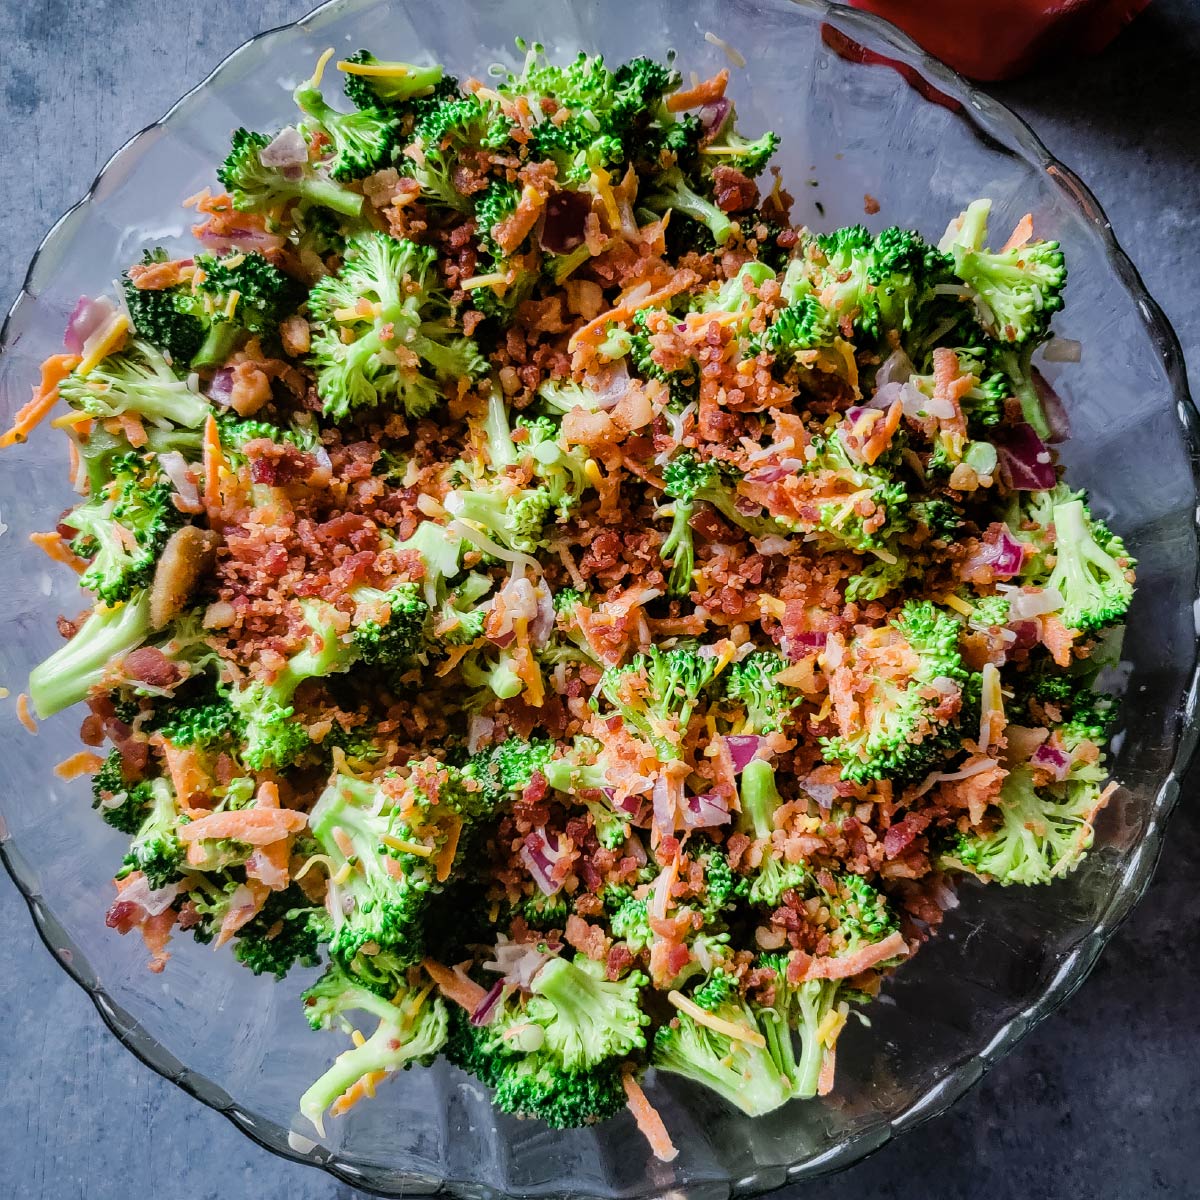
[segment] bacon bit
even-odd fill
[[[53,561],[68,566],[79,575],[86,570],[88,565],[87,561],[74,554],[61,534],[54,530],[53,532],[34,532],[29,535],[29,541],[48,555]]]
[[[622,1084],[627,1097],[627,1105],[637,1124],[639,1130],[646,1139],[656,1159],[662,1162],[672,1162],[679,1152],[672,1142],[661,1116],[651,1104],[634,1076],[633,1067],[627,1067],[622,1073]]]
[[[537,220],[546,201],[546,193],[528,184],[523,188],[521,197],[514,211],[507,217],[496,225],[491,232],[493,237],[505,256],[511,255],[530,232]]]
[[[307,814],[287,809],[262,809],[254,808],[213,813],[182,826],[178,834],[180,841],[189,844],[203,840],[229,838],[252,846],[266,846],[302,829],[307,825]]]
[[[903,403],[898,399],[891,405],[883,422],[877,420],[863,447],[862,454],[864,461],[868,464],[874,464],[887,448],[898,428],[903,414]]]
[[[246,359],[232,366],[232,380],[229,401],[230,407],[242,417],[252,416],[271,400],[272,395],[269,375],[262,363]]]
[[[214,415],[210,413],[206,419],[203,442],[204,504],[209,520],[216,520],[219,516],[222,504],[221,497],[220,472],[226,466],[220,444],[219,428]]]
[[[435,860],[435,872],[438,883],[445,882],[449,876],[457,849],[462,829],[462,819],[453,815],[444,843]]]
[[[11,427],[0,436],[0,449],[24,442],[32,430],[47,416],[59,399],[59,385],[81,361],[78,355],[58,354],[47,357],[42,364],[39,384],[34,388],[31,400],[18,411]]]
[[[103,764],[104,759],[98,755],[89,751],[81,751],[59,763],[55,768],[55,774],[64,780],[69,781],[85,774],[95,774]]]
[[[311,347],[311,335],[308,321],[297,314],[293,314],[284,320],[280,326],[280,336],[284,349],[289,355],[296,357],[308,353]]]
[[[666,105],[668,111],[679,112],[705,105],[724,97],[730,74],[728,68],[723,68],[719,73],[689,89],[677,91],[667,98]]]
[[[576,914],[572,912],[567,919],[563,936],[568,944],[585,954],[592,960],[600,962],[606,960],[610,944],[610,940],[604,933],[600,926],[589,923]]]
[[[868,193],[864,195],[864,213],[871,215],[877,214],[880,210],[880,204],[878,200]]]
[[[647,290],[636,302],[630,295],[612,309],[592,319],[573,333],[568,344],[568,350],[573,351],[581,344],[595,344],[603,341],[609,323],[622,324],[628,322],[641,309],[653,307],[663,307],[666,301],[698,282],[698,276],[691,270],[685,269],[676,273],[672,281],[656,291]]]
[[[1026,213],[1017,223],[1005,244],[1000,249],[998,253],[1003,254],[1025,245],[1033,236],[1034,231],[1032,213]]]
[[[172,534],[164,547],[153,577],[150,595],[150,615],[152,627],[161,629],[184,610],[201,576],[210,569],[215,559],[219,538],[216,532],[188,524],[182,526]]]
[[[865,946],[851,955],[813,958],[804,974],[804,981],[823,979],[835,980],[853,977],[891,958],[907,956],[908,946],[901,932],[897,931],[879,942]]]
[[[20,723],[31,734],[36,736],[38,732],[38,727],[29,709],[29,703],[26,694],[21,692],[16,699],[16,714]]]
[[[457,965],[453,970],[444,966],[431,958],[424,958],[423,963],[424,968],[437,985],[442,994],[451,1001],[458,1004],[468,1013],[473,1013],[487,995],[487,991],[472,980]]]

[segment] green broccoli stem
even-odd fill
[[[357,218],[362,214],[363,196],[333,181],[317,177],[305,179],[294,185],[298,196],[312,204],[324,207],[348,217]]]
[[[241,330],[236,322],[223,320],[214,322],[209,328],[204,341],[191,362],[192,368],[201,369],[222,366],[227,360],[238,342]]]
[[[669,594],[676,597],[686,597],[691,591],[694,562],[694,544],[690,521],[694,511],[694,501],[679,499],[674,501],[674,516],[671,528],[660,549],[661,557],[672,564],[668,584]]]
[[[801,1098],[811,1098],[817,1095],[824,1058],[824,1044],[817,1031],[836,1002],[839,986],[836,981],[817,980],[802,984],[798,993],[798,1003],[801,1020],[800,1024],[801,1052],[795,1075],[795,1095]]]
[[[143,591],[124,604],[112,608],[98,606],[70,641],[31,671],[29,679],[29,693],[38,716],[44,719],[84,699],[102,680],[110,662],[140,645],[150,633],[149,595]]]
[[[773,819],[774,812],[783,801],[775,782],[775,770],[771,763],[762,759],[753,759],[742,772],[740,791],[741,811],[738,821],[739,828],[744,832],[752,832],[754,837],[761,840],[770,839],[774,828]]]

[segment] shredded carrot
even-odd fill
[[[264,780],[260,783],[255,800],[255,807],[259,809],[279,809],[280,805],[278,784],[272,780]]]
[[[29,709],[28,699],[25,693],[19,693],[16,702],[16,713],[19,721],[30,734],[36,735],[38,731],[37,725]]]
[[[724,68],[714,76],[689,89],[677,91],[666,99],[666,108],[672,112],[679,112],[705,105],[723,97],[729,78],[729,68]]]
[[[677,1157],[678,1151],[672,1142],[661,1116],[651,1104],[634,1076],[633,1068],[627,1068],[622,1075],[622,1084],[627,1097],[627,1105],[637,1124],[640,1131],[646,1139],[656,1159],[663,1162],[670,1162]]]
[[[147,916],[140,924],[139,928],[144,942],[151,955],[148,968],[152,973],[161,974],[170,956],[165,950],[178,915],[174,908],[167,908],[162,912],[152,916]]]
[[[828,1095],[833,1089],[836,1065],[836,1050],[833,1046],[824,1050],[818,1081],[817,1095],[823,1096]]]
[[[381,1071],[369,1073],[350,1087],[332,1103],[329,1111],[331,1116],[339,1116],[348,1111],[363,1098],[373,1098],[377,1085],[387,1078],[387,1072]]]
[[[676,273],[671,282],[658,290],[649,292],[639,301],[632,303],[627,299],[583,325],[572,334],[567,348],[572,351],[583,342],[597,343],[602,341],[609,323],[624,323],[631,319],[637,311],[647,308],[663,306],[664,302],[692,285],[696,278],[692,271],[683,270]]]
[[[452,970],[430,958],[426,958],[422,961],[425,969],[446,998],[458,1004],[469,1013],[473,1013],[487,995],[486,990],[457,970]]]
[[[901,400],[897,399],[892,404],[882,422],[877,421],[863,448],[863,458],[869,464],[873,464],[887,448],[898,428],[903,414],[903,405]]]
[[[245,886],[249,894],[247,902],[231,906],[223,918],[215,943],[217,947],[223,945],[231,939],[235,933],[260,912],[270,893],[269,889],[257,881],[248,879]]]
[[[439,852],[435,861],[435,870],[437,881],[441,883],[446,881],[450,874],[460,837],[462,826],[462,820],[456,816],[452,819],[451,826],[447,834],[445,843]]]
[[[118,415],[122,431],[132,447],[139,448],[146,445],[149,440],[143,424],[135,414],[123,413]]]
[[[48,357],[41,365],[41,378],[29,402],[19,410],[12,426],[0,436],[0,449],[24,442],[30,433],[51,411],[59,399],[59,386],[80,361],[79,355],[59,354]]]
[[[247,859],[245,867],[247,880],[253,879],[275,892],[282,890],[288,885],[292,838],[288,837],[257,848],[253,854]]]
[[[72,552],[65,540],[57,531],[35,532],[29,535],[29,541],[43,551],[54,561],[68,566],[77,573],[82,573],[87,567],[87,563]]]
[[[872,943],[849,955],[813,958],[804,974],[804,981],[819,979],[840,979],[853,977],[889,959],[906,956],[908,952],[908,946],[901,932],[896,931],[880,942]]]
[[[216,519],[221,507],[220,472],[225,465],[220,446],[219,429],[214,416],[210,413],[206,420],[203,441],[204,506],[210,519]]]
[[[1007,241],[1001,248],[999,253],[1005,253],[1011,250],[1016,249],[1026,244],[1033,237],[1033,221],[1031,213],[1026,213],[1017,223]]]
[[[305,827],[307,819],[305,814],[293,810],[252,808],[213,813],[181,826],[178,835],[181,842],[187,844],[201,840],[229,838],[249,845],[264,846],[279,840],[288,834],[297,832]]]
[[[104,760],[98,755],[89,751],[81,751],[59,763],[55,768],[55,774],[59,777],[68,781],[85,774],[94,774],[103,764]]]
[[[196,751],[189,746],[179,746],[164,740],[161,748],[173,790],[181,805],[188,811],[192,797],[199,793],[205,793],[210,789],[211,781]]]

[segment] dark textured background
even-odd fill
[[[1200,1103],[1196,1065],[1200,1044],[1200,906],[1196,899],[1200,821],[1187,786],[1155,882],[1083,988],[953,1109],[848,1172],[786,1194],[811,1200],[1023,1200],[1083,1196],[1099,1198],[1200,1197]],[[21,1200],[277,1200],[353,1200],[359,1193],[308,1168],[273,1159],[214,1114],[142,1066],[105,1031],[88,1001],[39,944],[18,894],[5,876],[0,891],[0,1139],[5,1167],[0,1196]],[[0,125],[7,131],[2,152],[0,304],[14,298],[27,261],[56,216],[80,195],[105,159],[250,35],[304,14],[307,0],[207,0],[0,0]],[[1178,330],[1200,396],[1200,225],[1200,6],[1193,0],[1160,0],[1102,56],[989,89],[1029,120],[1046,144],[1093,187],[1125,247]]]

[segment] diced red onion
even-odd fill
[[[120,893],[119,900],[133,904],[142,909],[148,917],[153,917],[159,915],[170,907],[180,892],[179,884],[170,884],[158,890],[152,890],[144,874],[131,881]]]
[[[528,988],[541,967],[553,956],[538,948],[538,943],[527,942],[523,943],[515,942],[500,934],[491,960],[482,964],[484,970],[502,975],[502,983],[523,988]]]
[[[740,774],[757,755],[766,740],[757,735],[742,735],[728,735],[725,740],[729,750],[735,774]]]
[[[595,394],[595,408],[599,410],[607,410],[616,406],[625,395],[629,387],[629,374],[624,360],[620,360],[594,376],[589,376],[585,383]]]
[[[303,166],[308,160],[308,145],[299,130],[293,126],[287,126],[278,133],[260,153],[260,159],[264,166],[273,167]]]
[[[732,107],[731,101],[725,97],[720,97],[701,106],[697,111],[697,115],[702,133],[700,141],[702,145],[710,141],[720,133],[730,115]]]
[[[537,614],[529,625],[530,638],[535,648],[545,647],[555,626],[555,614],[550,590],[544,582],[539,581],[533,588],[537,605]]]
[[[1036,645],[1039,639],[1039,627],[1035,620],[1013,620],[1010,611],[1010,619],[1008,627],[1015,636],[1013,644],[1013,649],[1028,649]]]
[[[816,801],[821,808],[830,809],[837,797],[836,786],[830,782],[818,781],[811,775],[801,783],[802,788],[810,797]]]
[[[789,554],[791,547],[791,541],[784,536],[771,534],[759,539],[751,539],[758,553],[764,556],[776,556]]]
[[[488,1024],[496,1015],[506,987],[504,980],[497,980],[470,1016],[470,1023],[475,1026],[482,1026]]]
[[[794,473],[782,464],[773,466],[748,474],[744,477],[747,482],[762,484],[771,484]]]
[[[1056,336],[1045,343],[1042,349],[1043,358],[1047,361],[1077,363],[1081,361],[1082,353],[1082,343],[1077,340]]]
[[[188,466],[181,453],[176,450],[158,455],[158,461],[177,493],[181,511],[195,513],[202,511],[202,507],[197,483],[191,476]]]
[[[997,447],[1001,465],[1008,485],[1015,490],[1028,490],[1035,491],[1052,489],[1056,483],[1055,469],[1050,452],[1031,426],[1025,423],[1018,423],[1007,430],[1004,442]]]
[[[791,661],[799,661],[821,651],[825,648],[828,638],[827,632],[804,631],[794,634],[785,634],[781,639],[780,648]],[[831,670],[836,668],[837,663],[826,664]]]
[[[106,296],[93,299],[81,295],[69,318],[63,340],[64,348],[71,354],[82,355],[86,341],[108,323],[116,311],[114,304]]]
[[[690,795],[686,797],[683,819],[684,826],[689,829],[712,828],[728,823],[731,817],[728,801],[714,793],[709,792],[701,795]]]
[[[1051,433],[1049,440],[1052,444],[1059,444],[1068,440],[1070,433],[1070,426],[1068,413],[1060,397],[1053,387],[1035,367],[1030,374]]]
[[[473,754],[477,753],[490,738],[494,730],[495,722],[492,718],[476,713],[471,716],[468,726],[468,753]]]
[[[660,774],[655,780],[651,794],[653,817],[654,823],[661,832],[668,833],[674,831],[676,814],[674,805],[672,804],[668,786],[668,781],[665,775]]]
[[[234,372],[232,368],[223,367],[214,374],[209,386],[208,397],[215,403],[226,408],[231,402]]]
[[[913,365],[905,352],[901,349],[897,349],[881,364],[876,373],[875,381],[877,397],[879,390],[892,383],[902,384],[910,378],[914,371]]]
[[[990,566],[994,579],[1009,580],[1019,574],[1024,560],[1026,545],[1012,536],[1006,525],[994,525],[988,529],[978,551],[964,562],[962,570],[966,572],[981,566]]]
[[[281,249],[285,243],[282,237],[265,231],[251,228],[233,228],[220,234],[203,226],[197,236],[198,240],[207,247],[220,253],[227,253],[237,251],[249,253],[256,251],[264,254]]]
[[[1069,756],[1062,750],[1049,742],[1044,742],[1034,752],[1029,760],[1030,764],[1046,771],[1057,781],[1062,781],[1067,777],[1071,765]]]
[[[553,869],[560,857],[558,840],[547,833],[543,827],[539,826],[526,835],[518,855],[528,869],[539,889],[547,896],[555,895],[562,888],[562,880],[553,878]]]
[[[858,421],[860,417],[870,410],[870,406],[852,406],[846,411],[845,416],[847,422],[852,426]]]
[[[1006,592],[1009,603],[1010,627],[1016,629],[1016,623],[1034,619],[1041,616],[1058,611],[1063,607],[1064,600],[1060,592],[1054,588],[1044,588],[1038,591],[1029,591],[1022,589],[1016,589]]]
[[[539,241],[541,247],[547,254],[558,255],[565,254],[577,248],[585,239],[585,225],[590,209],[590,197],[585,193],[577,191],[558,191],[549,197],[546,203]]]

